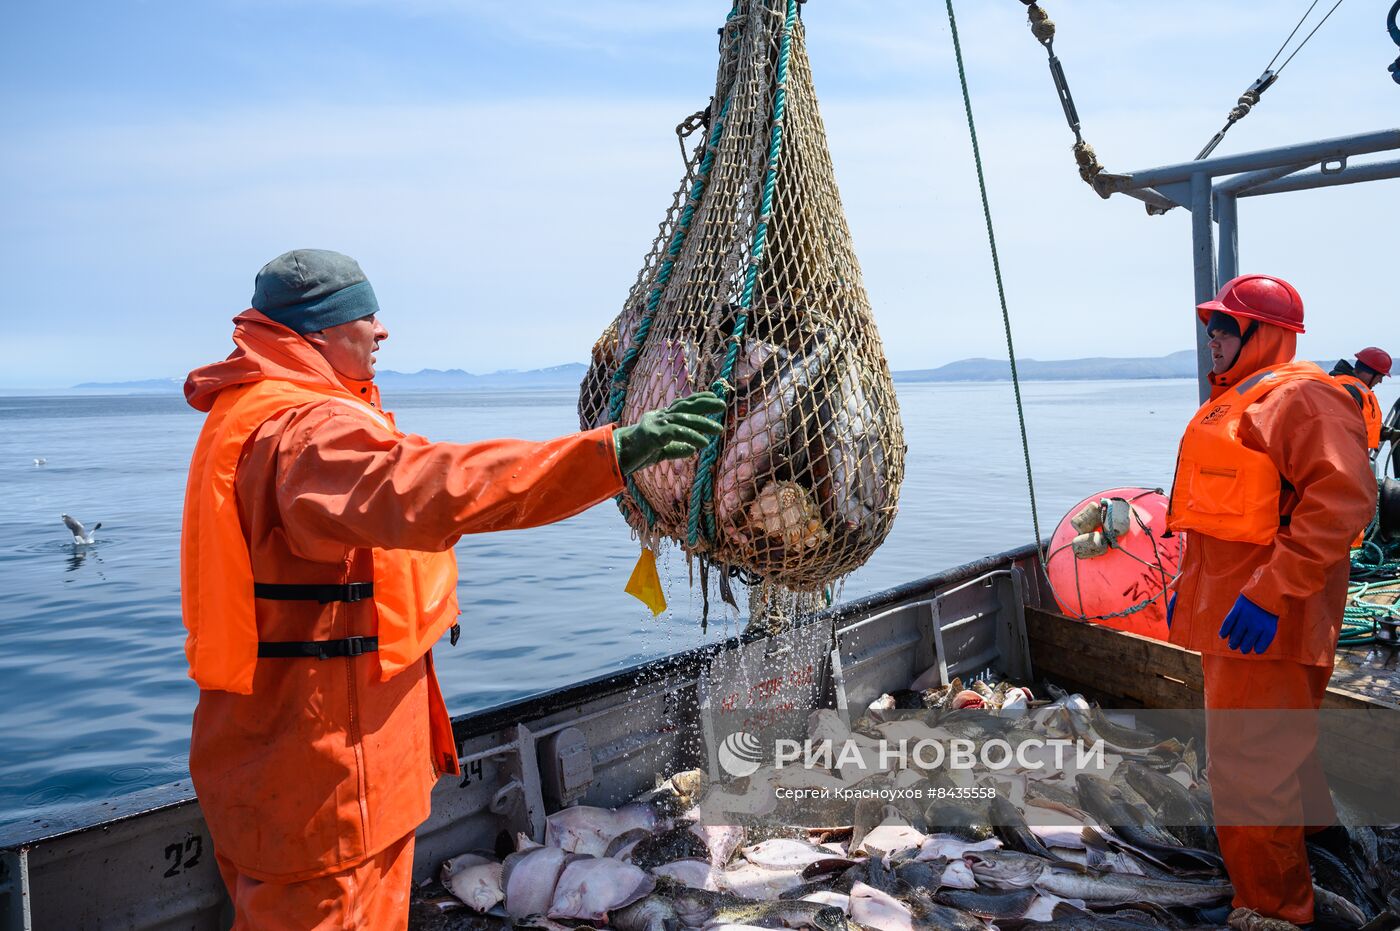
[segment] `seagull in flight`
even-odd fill
[[[61,518],[73,535],[73,544],[78,545],[94,544],[94,534],[102,526],[100,521],[89,530],[79,521],[66,514],[62,514]]]

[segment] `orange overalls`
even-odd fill
[[[619,492],[623,486],[609,426],[541,443],[499,439],[470,444],[436,443],[399,432],[378,406],[374,386],[342,381],[308,342],[254,310],[236,317],[235,352],[226,360],[190,373],[185,392],[193,407],[210,412],[228,390],[265,396],[267,419],[239,424],[245,439],[219,432],[221,418],[211,415],[195,450],[182,544],[182,586],[196,601],[186,607],[192,675],[201,685],[190,750],[190,769],[236,911],[236,928],[402,928],[406,924],[414,831],[429,813],[429,794],[439,774],[456,769],[456,749],[428,650],[457,614],[450,550],[461,534],[536,526],[567,518]],[[247,558],[225,546],[198,547],[191,538],[236,518]],[[246,599],[253,612],[201,608],[242,589],[247,580],[271,596]],[[328,640],[340,651],[328,659],[257,653]],[[206,494],[206,483],[223,484],[233,496]],[[357,654],[375,636],[382,647]]]
[[[1243,538],[1227,524],[1205,531],[1198,519],[1185,533],[1170,641],[1202,653],[1210,775],[1221,851],[1236,892],[1234,904],[1297,923],[1313,920],[1313,896],[1303,836],[1307,827],[1324,827],[1335,819],[1315,751],[1316,733],[1313,717],[1297,713],[1319,708],[1331,673],[1347,590],[1350,542],[1372,517],[1377,492],[1366,451],[1362,418],[1347,394],[1313,376],[1288,379],[1238,411],[1235,439],[1242,454],[1233,461],[1205,464],[1220,471],[1237,470],[1245,460],[1276,471],[1279,491],[1272,501],[1254,496],[1249,515],[1240,506],[1239,523],[1252,530],[1271,526],[1267,541]],[[1260,324],[1228,373],[1212,377],[1211,399],[1193,419],[1194,424],[1231,400],[1229,393],[1263,370],[1293,360],[1296,335],[1273,325]],[[1264,655],[1234,653],[1219,635],[1222,622],[1240,594],[1279,618],[1277,636]],[[1173,510],[1179,515],[1192,509],[1174,490]],[[1229,714],[1244,709],[1285,710],[1282,714]]]

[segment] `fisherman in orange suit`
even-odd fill
[[[1210,398],[1193,417],[1182,440],[1167,526],[1186,535],[1168,618],[1171,642],[1202,653],[1210,777],[1220,849],[1235,890],[1234,906],[1300,924],[1313,921],[1313,891],[1304,839],[1334,848],[1347,840],[1334,812],[1316,751],[1316,715],[1332,671],[1347,590],[1350,542],[1372,517],[1377,493],[1366,450],[1364,423],[1357,408],[1335,380],[1311,362],[1294,361],[1297,334],[1304,332],[1302,300],[1291,284],[1269,275],[1242,275],[1196,309],[1211,338]]]
[[[190,768],[240,929],[402,929],[407,921],[415,829],[429,814],[429,795],[439,775],[459,773],[450,720],[433,671],[431,647],[444,632],[457,632],[457,573],[452,548],[462,534],[539,526],[568,518],[622,491],[625,474],[665,458],[689,457],[719,431],[723,402],[710,393],[691,395],[626,427],[606,426],[544,442],[498,439],[467,444],[437,443],[399,431],[374,386],[374,354],[387,332],[378,321],[375,294],[355,261],[332,251],[296,250],[271,261],[256,278],[252,308],[235,317],[233,354],[191,373],[184,387],[189,404],[208,414],[192,458],[182,525],[182,603],[190,674],[202,689],[191,732]]]
[[[1373,390],[1391,373],[1392,361],[1390,354],[1376,347],[1367,347],[1356,354],[1354,363],[1341,359],[1333,368],[1330,374],[1342,384],[1361,410],[1366,424],[1368,447],[1373,451],[1378,450],[1383,440],[1394,440],[1393,436],[1385,436],[1384,416]]]

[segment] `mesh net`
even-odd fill
[[[805,50],[797,0],[738,0],[721,28],[717,88],[705,116],[677,130],[704,130],[687,160],[686,171],[622,310],[597,341],[579,398],[580,425],[627,424],[694,391],[714,388],[728,401],[724,433],[696,458],[663,462],[636,472],[618,503],[634,530],[652,546],[667,539],[751,582],[756,579],[797,592],[813,592],[863,564],[888,535],[896,510],[906,455],[897,402],[842,209]]]

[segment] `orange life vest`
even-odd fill
[[[391,416],[334,387],[264,380],[222,391],[208,414],[193,454],[185,498],[181,554],[181,596],[183,620],[188,631],[185,648],[190,676],[203,688],[251,695],[259,643],[254,604],[254,582],[249,551],[239,516],[235,492],[235,474],[244,444],[265,421],[295,407],[329,399],[345,404],[400,436]],[[459,611],[456,593],[457,566],[453,550],[437,553],[373,548],[373,598],[377,617],[378,657],[381,679],[387,679],[420,659],[456,621]],[[307,584],[327,582],[316,578]]]
[[[1361,409],[1366,426],[1367,447],[1372,450],[1379,450],[1383,421],[1383,415],[1378,400],[1371,388],[1359,379],[1351,375],[1337,374],[1333,376],[1345,389]]]
[[[1245,447],[1239,436],[1240,423],[1247,408],[1284,384],[1303,379],[1336,384],[1321,368],[1311,362],[1293,361],[1261,370],[1203,405],[1193,417],[1181,441],[1168,515],[1168,528],[1174,531],[1193,530],[1221,539],[1265,545],[1273,541],[1279,528],[1281,476],[1267,454]]]

